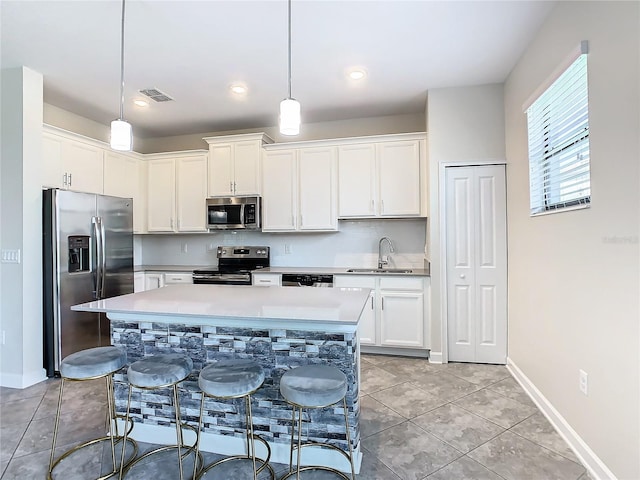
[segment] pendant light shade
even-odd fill
[[[111,123],[111,130],[110,145],[112,149],[123,151],[132,151],[132,125],[123,120],[113,120]]]
[[[280,114],[279,119],[280,133],[284,135],[298,135],[300,130],[301,117],[300,112],[301,111],[300,104],[297,100],[293,99],[291,93],[291,60],[291,0],[288,0],[288,97],[281,101],[280,106]]]
[[[298,135],[300,128],[300,104],[297,100],[290,98],[283,99],[280,104],[280,133],[284,135]]]
[[[124,98],[124,36],[125,14],[125,0],[122,0],[121,31],[120,79],[120,115],[118,119],[111,122],[111,126],[110,145],[112,149],[123,151],[132,151],[132,125],[123,120]]]

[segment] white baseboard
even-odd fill
[[[426,349],[419,349],[399,347],[387,347],[364,345],[360,345],[361,354],[362,353],[402,356],[413,357],[427,358],[430,352]]]
[[[200,449],[203,451],[216,453],[224,455],[236,455],[245,453],[246,449],[245,439],[223,435],[201,432]],[[136,423],[130,435],[134,440],[147,443],[171,445],[176,443],[176,431],[174,427]],[[331,449],[311,447],[302,449],[302,465],[328,465],[347,473],[351,472],[349,463],[340,453]],[[270,463],[289,464],[289,443],[278,443],[268,442],[271,450]],[[359,447],[353,451],[353,461],[356,474],[360,472],[362,454]],[[183,432],[185,444],[190,445],[195,442],[195,432],[184,428]],[[264,457],[265,450],[261,442],[256,442],[256,451],[259,457]],[[122,432],[124,427],[122,420],[118,420],[119,431]]]
[[[429,358],[429,363],[440,364],[444,363],[443,362],[443,354],[442,352],[438,352],[430,351]]]
[[[512,375],[542,412],[559,434],[567,443],[581,462],[587,469],[594,480],[616,480],[616,477],[601,460],[582,439],[564,418],[535,386],[530,380],[516,365],[511,358],[507,358],[507,368]]]
[[[0,372],[0,386],[5,387],[23,389],[43,381],[47,379],[46,370],[44,368],[23,374],[18,374],[4,373]]]

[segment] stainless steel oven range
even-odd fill
[[[251,271],[253,270],[270,267],[270,247],[266,246],[219,246],[217,250],[218,266],[205,269],[193,270],[193,284],[242,285],[252,285]]]

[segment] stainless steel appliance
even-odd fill
[[[194,270],[193,275],[193,284],[199,284],[252,285],[251,271],[269,267],[270,257],[270,248],[267,246],[219,246],[217,249],[218,267],[207,269]]]
[[[43,283],[44,357],[47,376],[54,376],[63,358],[74,352],[111,343],[109,321],[104,314],[70,311],[72,305],[133,292],[133,233],[132,200],[106,196],[52,189],[43,191]]]
[[[211,230],[224,229],[247,229],[256,230],[261,228],[261,198],[257,196],[235,196],[233,197],[214,197],[206,199],[207,223],[207,228]]]
[[[333,287],[333,275],[329,274],[282,274],[282,286],[307,287]]]

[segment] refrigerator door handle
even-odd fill
[[[100,260],[101,262],[101,278],[99,294],[101,299],[105,298],[106,262],[105,234],[105,229],[102,217],[98,217],[99,218],[100,234],[101,256]]]
[[[92,232],[93,240],[92,245],[95,244],[95,252],[91,259],[95,258],[95,262],[92,269],[93,271],[93,279],[94,289],[93,293],[94,299],[98,299],[100,290],[101,269],[100,256],[100,246],[99,221],[99,217],[94,216],[91,218],[92,226]]]

